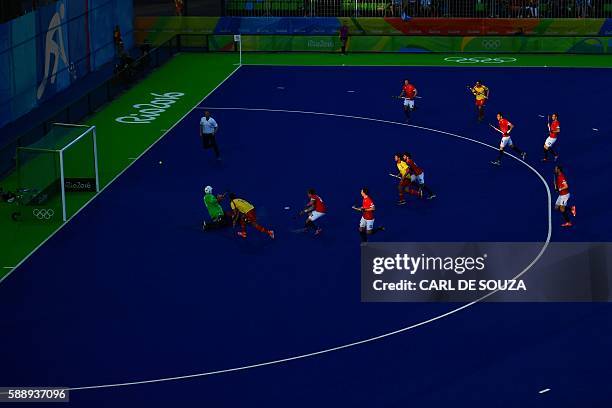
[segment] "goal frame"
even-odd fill
[[[17,148],[17,169],[19,173],[19,178],[21,178],[21,171],[19,161],[19,156],[18,152],[21,150],[26,151],[37,152],[54,153],[58,155],[59,160],[60,180],[60,186],[62,213],[62,221],[67,222],[66,197],[65,175],[64,162],[64,152],[91,133],[93,149],[93,162],[95,181],[95,193],[100,193],[100,187],[97,143],[96,126],[83,125],[66,123],[54,122],[52,126],[70,127],[77,128],[82,128],[83,132],[78,136],[60,149],[49,149],[24,146]]]

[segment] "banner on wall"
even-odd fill
[[[557,53],[612,54],[612,37],[488,37],[480,36],[474,37],[378,36],[357,36],[349,38],[348,49],[352,52],[385,52],[460,53]],[[342,48],[338,36],[292,36],[242,35],[242,42],[243,51],[265,51],[338,52]],[[232,51],[232,36],[214,36],[209,39],[209,46],[212,51]]]
[[[10,34],[8,25],[0,25],[0,126],[10,120],[11,114],[10,102],[11,96],[11,86],[12,82],[11,77],[10,42]]]
[[[91,72],[111,62],[115,56],[115,50],[113,42],[113,30],[116,24],[121,28],[125,49],[129,50],[133,45],[133,2],[121,0],[59,0],[53,4],[40,8],[35,11],[0,25],[0,127],[18,118],[77,82]],[[0,136],[0,146],[5,143]]]
[[[349,33],[353,35],[403,35],[418,36],[422,35],[463,36],[499,36],[506,35],[545,36],[612,36],[612,19],[493,19],[471,18],[460,19],[438,18],[413,18],[407,21],[397,18],[351,18],[319,17],[315,18],[293,17],[140,17],[135,20],[140,42],[146,40],[155,43],[161,43],[174,34],[183,33],[230,35],[230,34],[329,35],[338,35],[338,30],[343,23],[349,27]]]
[[[10,97],[11,113],[13,118],[18,117],[26,113],[35,107],[37,103],[36,95],[37,79],[37,46],[36,42],[32,40],[36,34],[36,18],[35,14],[27,14],[13,21],[10,25],[10,33],[11,41],[9,70],[12,70],[12,75],[10,79],[11,91]]]
[[[36,92],[36,97],[38,101],[44,100],[54,95],[58,92],[66,88],[70,85],[70,68],[71,66],[69,50],[67,16],[66,7],[63,1],[59,1],[53,5],[41,8],[37,11],[39,31],[41,35],[37,36],[37,49],[38,84]]]

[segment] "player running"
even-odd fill
[[[484,118],[485,114],[485,105],[489,97],[489,88],[480,82],[482,81],[477,81],[473,87],[468,86],[468,88],[472,93],[475,97],[475,105],[477,109],[478,113],[478,122],[482,122]]]
[[[560,226],[565,227],[570,227],[573,225],[570,219],[568,212],[575,217],[576,215],[576,206],[571,206],[567,212],[567,204],[570,197],[569,188],[565,175],[564,175],[562,167],[557,164],[554,169],[555,175],[555,186],[554,184],[555,191],[558,191],[559,195],[556,201],[555,205],[555,209],[559,211],[563,217],[565,222]]]
[[[403,159],[409,167],[411,176],[411,181],[418,186],[419,192],[420,197],[423,197],[423,192],[427,192],[428,197],[426,198],[429,200],[436,198],[438,196],[425,184],[424,177],[424,173],[423,169],[416,164],[412,158],[410,153],[406,152],[402,155]]]
[[[398,205],[402,205],[406,204],[406,200],[404,198],[404,193],[407,192],[412,195],[417,195],[417,193],[410,189],[411,181],[411,175],[409,171],[409,167],[407,163],[402,159],[402,155],[400,153],[396,153],[394,157],[395,162],[399,172],[397,176],[400,180],[398,184],[398,189],[399,199],[397,203]]]
[[[503,117],[503,115],[500,111],[497,115],[497,119],[499,123],[499,129],[492,125],[490,125],[491,127],[502,134],[502,138],[500,143],[499,154],[496,160],[492,161],[491,160],[491,164],[497,165],[501,165],[501,159],[504,153],[504,150],[507,145],[521,156],[522,160],[526,160],[526,153],[519,149],[513,142],[510,136],[511,131],[514,129],[514,125],[507,119]]]
[[[203,230],[208,230],[221,228],[229,225],[229,220],[219,202],[225,198],[225,194],[213,195],[213,188],[210,186],[206,186],[204,190],[205,194],[203,200],[209,214],[211,221],[208,223],[203,220],[202,227]]]
[[[410,121],[411,112],[416,110],[415,99],[418,95],[418,91],[415,86],[410,83],[408,79],[405,79],[399,97],[403,99],[403,107],[404,113],[406,117],[406,122]]]
[[[381,226],[381,227],[374,228],[374,219],[375,205],[373,201],[369,195],[369,191],[367,187],[361,188],[362,203],[361,207],[352,206],[353,209],[362,213],[359,226],[359,230],[361,238],[361,242],[368,242],[368,236],[373,234],[379,231],[384,231],[385,228]]]
[[[558,120],[558,114],[553,112],[552,117],[552,122],[550,122],[551,116],[548,117],[547,123],[549,131],[549,135],[546,140],[544,144],[544,156],[542,160],[544,162],[550,161],[548,160],[549,151],[553,156],[555,162],[558,158],[558,154],[554,151],[552,147],[555,143],[560,132],[560,124]]]
[[[274,239],[274,231],[265,228],[257,223],[257,219],[255,209],[253,205],[244,199],[238,198],[234,193],[230,193],[230,206],[232,210],[232,223],[234,227],[237,221],[239,221],[243,230],[237,233],[237,235],[243,238],[247,238],[246,225],[249,224],[259,231],[266,234],[271,238]]]
[[[307,193],[309,201],[304,210],[300,211],[300,215],[304,214],[308,214],[308,217],[305,223],[305,229],[311,229],[315,230],[314,236],[319,235],[322,231],[322,229],[316,225],[314,221],[326,215],[326,207],[322,199],[316,193],[315,189],[309,189]]]

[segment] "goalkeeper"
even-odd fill
[[[213,195],[213,188],[210,186],[206,186],[204,190],[205,194],[203,199],[211,220],[209,222],[203,221],[202,225],[202,229],[206,231],[207,230],[222,228],[230,225],[230,219],[224,212],[219,202],[225,198],[225,194]]]

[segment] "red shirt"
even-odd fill
[[[416,88],[411,84],[407,84],[409,85],[403,85],[402,90],[406,98],[407,97],[409,99],[414,99],[416,95]]]
[[[374,220],[374,211],[365,211],[365,208],[366,209],[374,208],[374,203],[372,199],[368,196],[367,196],[363,198],[362,208],[364,209],[362,217],[367,220]]]
[[[554,139],[557,138],[557,137],[559,133],[557,132],[553,132],[553,130],[560,130],[560,124],[558,120],[554,120],[550,125],[550,132],[549,137]]]
[[[499,120],[499,127],[500,129],[503,133],[504,137],[507,137],[508,135],[508,128],[513,124],[506,119],[507,118],[503,118]]]
[[[309,196],[311,200],[308,206],[312,206],[314,210],[320,213],[324,213],[326,212],[326,208],[323,202],[323,201],[318,195],[314,194],[309,194]]]
[[[423,173],[423,170],[419,167],[416,164],[412,159],[407,159],[406,162],[408,165],[410,169],[411,173],[415,174],[417,176]]]
[[[563,173],[559,173],[556,177],[556,181],[555,186],[556,184],[556,189],[558,190],[560,195],[565,195],[569,193],[569,189],[567,181],[564,174]]]

